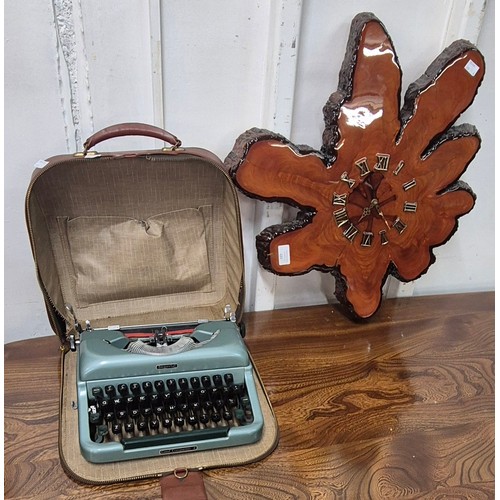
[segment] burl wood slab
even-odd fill
[[[300,209],[295,220],[266,228],[256,237],[258,258],[264,268],[279,275],[299,275],[315,269],[332,273],[336,279],[336,297],[355,318],[369,318],[380,306],[383,285],[389,273],[404,282],[415,280],[423,274],[435,260],[433,248],[445,243],[457,229],[459,217],[473,209],[475,196],[471,189],[459,179],[480,148],[480,138],[476,128],[468,124],[451,126],[473,100],[484,75],[484,59],[475,46],[464,40],[456,41],[441,53],[418,80],[409,86],[400,110],[401,69],[391,40],[383,24],[372,13],[361,13],[353,19],[345,57],[340,73],[338,90],[330,96],[324,108],[325,127],[321,151],[294,144],[273,131],[251,129],[240,135],[225,162],[235,183],[248,196],[262,200],[283,202]]]

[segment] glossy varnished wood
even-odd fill
[[[457,220],[474,208],[475,194],[460,178],[480,147],[480,136],[472,125],[451,126],[472,103],[484,76],[485,66],[483,57],[475,46],[464,40],[455,41],[433,61],[422,76],[409,86],[401,102],[402,73],[393,43],[385,27],[372,13],[364,12],[355,16],[352,22],[337,90],[331,94],[323,109],[325,125],[322,150],[295,144],[275,132],[253,128],[240,135],[225,162],[236,185],[248,196],[266,201],[279,201],[299,209],[295,219],[267,227],[256,236],[257,259],[265,269],[279,275],[301,275],[314,269],[331,272],[335,277],[335,295],[349,314],[359,318],[370,318],[380,307],[383,286],[389,274],[407,283],[418,278],[435,262],[434,248],[447,242],[457,229]]]
[[[318,499],[455,498],[488,499],[494,496],[494,293],[480,293],[390,300],[385,301],[375,317],[365,323],[352,323],[330,305],[246,314],[247,342],[268,392],[278,420],[281,435],[278,447],[267,459],[250,466],[205,471],[205,483],[209,499]],[[110,486],[86,486],[76,483],[66,476],[59,463],[57,446],[59,366],[58,340],[54,336],[5,345],[5,498],[53,499],[58,498],[159,498],[159,483],[153,480]]]

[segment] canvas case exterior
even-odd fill
[[[190,470],[255,462],[268,454],[276,447],[278,435],[276,420],[262,384],[258,382],[258,391],[265,422],[262,440],[244,449],[230,449],[125,462],[95,465],[85,461],[79,452],[77,412],[71,408],[76,396],[76,354],[71,349],[78,341],[78,330],[82,328],[104,328],[110,325],[141,325],[223,319],[227,305],[241,319],[244,278],[241,223],[237,193],[219,158],[209,151],[198,148],[183,148],[179,139],[162,129],[145,124],[125,123],[102,129],[87,140],[82,153],[56,156],[44,161],[34,172],[26,194],[26,220],[37,274],[51,327],[60,338],[63,352],[59,446],[62,464],[69,475],[82,482],[98,484],[166,475],[180,468]],[[90,148],[111,138],[132,135],[148,136],[167,142],[170,146],[155,150],[108,152],[96,152]]]

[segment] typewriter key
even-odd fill
[[[148,428],[146,420],[142,419],[137,422],[137,429],[139,432],[143,432],[147,431],[147,427]]]
[[[96,398],[102,398],[103,396],[103,391],[101,387],[94,387],[92,390],[92,396],[94,396]]]
[[[152,419],[151,419],[149,423],[149,427],[151,431],[156,431],[159,429],[159,425],[160,423],[158,419],[154,418]]]
[[[104,390],[107,395],[111,398],[115,396],[116,395],[116,391],[114,386],[112,385],[106,385]]]
[[[194,413],[192,412],[190,412],[187,419],[188,423],[192,426],[195,426],[197,423],[198,425],[198,419]]]
[[[140,395],[141,393],[141,388],[139,383],[132,383],[130,386],[130,388],[131,392],[135,395]]]
[[[154,386],[157,392],[159,393],[163,393],[165,389],[165,386],[163,381],[161,380],[157,380],[154,382]]]
[[[89,420],[90,424],[92,424],[97,425],[102,424],[102,414],[98,411],[97,410],[95,406],[91,406],[89,409]]]
[[[217,423],[221,421],[221,417],[219,413],[216,411],[212,411],[211,415],[210,416],[210,420],[215,423]]]
[[[234,416],[236,420],[239,424],[244,424],[246,423],[244,411],[240,408],[236,408],[234,411]]]
[[[211,381],[210,377],[205,375],[201,377],[201,382],[203,386],[203,387],[208,388],[211,386]]]
[[[138,417],[140,412],[139,405],[138,401],[137,401],[136,397],[128,397],[126,403],[127,401],[127,411],[130,417],[134,418]]]
[[[114,416],[114,412],[110,411],[104,413],[104,419],[106,422],[110,422],[114,420],[115,414]]]
[[[153,409],[153,413],[156,415],[162,415],[165,410],[165,407],[163,406],[154,406]]]
[[[187,378],[181,378],[178,380],[178,384],[180,388],[180,389],[184,391],[188,389],[188,382]]]
[[[112,424],[112,433],[115,435],[121,435],[122,433],[122,427],[121,423],[118,423],[116,422]]]
[[[140,412],[144,417],[148,417],[148,416],[152,415],[152,411],[151,407],[148,406],[146,407],[141,408]]]
[[[172,392],[175,392],[177,388],[176,382],[175,379],[168,379],[166,383],[167,384],[167,388]]]
[[[205,425],[209,422],[210,419],[208,413],[204,410],[203,409],[200,413],[199,418],[199,422]]]
[[[249,398],[245,396],[241,398],[241,402],[244,412],[246,421],[249,422],[253,421],[253,415],[251,406]]]
[[[244,389],[243,385],[239,384],[234,384],[231,386],[231,390],[233,394],[239,396],[243,395],[244,391]]]
[[[124,428],[125,432],[129,434],[133,434],[134,432],[134,423],[132,422],[127,422],[126,424],[125,422]]]
[[[126,410],[124,409],[116,411],[115,409],[116,416],[118,420],[124,420],[127,418],[128,414]]]
[[[116,397],[112,399],[112,403],[115,410],[121,409],[125,407],[125,398],[122,398]]]
[[[164,403],[167,404],[173,402],[174,398],[173,394],[170,392],[166,392],[168,393],[162,393],[161,397]]]
[[[171,429],[172,425],[172,420],[169,418],[166,417],[162,419],[162,425],[164,429]]]
[[[224,374],[224,379],[227,385],[229,386],[233,384],[234,383],[234,379],[232,374],[231,373],[228,373]]]
[[[119,394],[123,396],[127,396],[129,392],[128,386],[126,384],[122,383],[117,386],[117,387]]]
[[[142,385],[143,389],[146,394],[151,394],[153,391],[153,384],[149,381],[144,381]]]
[[[223,384],[222,376],[218,374],[216,375],[214,375],[213,378],[214,385],[217,387],[221,387]]]
[[[105,437],[108,435],[108,427],[105,425],[100,425],[98,426],[97,426],[95,435],[94,440],[96,443],[100,443],[104,442]]]
[[[106,411],[110,411],[113,407],[112,401],[109,399],[105,398],[100,401],[100,406],[101,410]]]
[[[195,390],[200,389],[201,385],[200,384],[200,379],[197,377],[193,377],[190,379],[191,387]]]

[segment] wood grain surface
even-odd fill
[[[478,293],[388,300],[369,322],[353,323],[338,312],[335,305],[329,305],[245,314],[247,342],[273,404],[280,428],[280,441],[276,450],[266,459],[250,466],[205,471],[205,484],[209,499],[390,499],[394,498],[453,499],[488,499],[494,497],[494,293]],[[59,352],[56,336],[17,342],[5,345],[5,499],[101,498],[126,499],[160,499],[159,481],[151,480],[104,486],[87,486],[72,481],[61,468],[58,454]]]
[[[386,276],[391,275],[404,282],[416,281],[435,261],[434,248],[447,242],[458,228],[458,219],[474,208],[475,196],[471,188],[459,179],[479,149],[481,141],[477,131],[471,124],[453,125],[457,119],[472,103],[484,76],[485,62],[477,47],[464,39],[452,43],[430,64],[423,75],[409,86],[402,99],[401,91],[402,71],[392,40],[383,24],[372,12],[361,12],[353,18],[336,91],[331,94],[323,109],[325,127],[321,151],[306,145],[297,145],[275,132],[254,128],[241,133],[225,161],[234,182],[245,195],[268,202],[279,201],[299,209],[295,218],[265,228],[256,237],[257,256],[260,264],[269,271],[279,275],[301,275],[313,269],[331,272],[335,277],[335,296],[349,314],[359,318],[369,318],[379,309]]]

